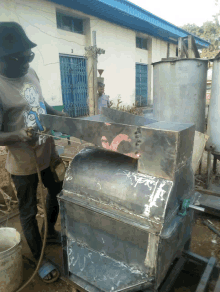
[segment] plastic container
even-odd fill
[[[12,228],[0,228],[0,292],[13,292],[17,290],[21,284],[23,279],[23,269],[22,254],[21,237],[19,233],[16,229]]]

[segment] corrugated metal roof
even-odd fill
[[[172,43],[177,43],[178,37],[185,37],[190,34],[186,31],[158,17],[134,4],[126,0],[49,0],[52,2],[71,8],[75,10],[81,11],[87,14],[95,16],[102,19],[131,29],[140,32],[145,33]],[[196,36],[194,36],[198,47],[201,48],[208,47],[210,43]]]

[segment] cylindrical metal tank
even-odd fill
[[[208,126],[207,133],[209,137],[208,144],[208,146],[212,146],[214,155],[215,154],[220,154],[220,71],[219,73],[220,67],[220,59],[219,57],[213,60],[212,86],[211,89],[211,98],[209,107],[208,122]]]
[[[172,60],[167,60],[153,63],[154,68],[153,73],[153,112],[155,120],[164,121],[186,123],[191,123],[195,124],[195,130],[203,133],[205,130],[205,117],[206,95],[207,68],[208,64],[208,60],[198,59],[176,59]]]

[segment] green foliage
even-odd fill
[[[202,52],[201,57],[203,57],[212,58],[216,56],[219,51],[220,45],[220,26],[218,18],[219,20],[220,13],[217,13],[217,14],[213,16],[213,21],[209,21],[205,22],[202,26],[198,26],[195,24],[186,24],[181,28],[195,35],[211,42],[211,46],[207,49],[203,49]]]

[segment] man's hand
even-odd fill
[[[58,115],[65,117],[71,117],[65,112],[59,112],[60,114]]]
[[[12,138],[14,141],[21,142],[27,142],[32,140],[32,139],[28,134],[26,129],[22,129],[20,130],[14,131],[12,134]]]
[[[29,144],[31,145],[29,146],[34,146],[38,139],[38,135],[32,132],[32,133],[27,129],[23,128],[23,129],[11,132],[0,132],[0,146],[8,146],[12,145],[17,142],[25,142]]]
[[[36,141],[36,137],[35,136],[31,134],[30,129],[23,128],[23,129],[15,131],[12,134],[12,139],[16,142],[34,142]]]

